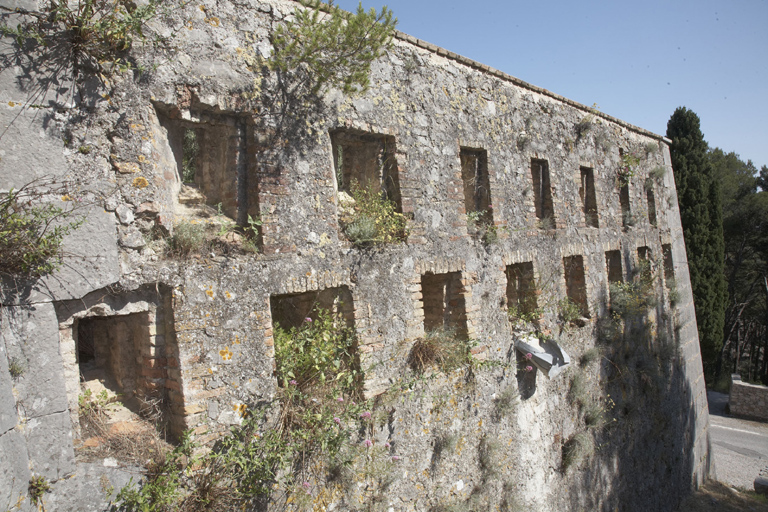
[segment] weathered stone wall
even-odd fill
[[[746,383],[741,381],[741,377],[737,374],[732,374],[731,379],[731,385],[729,399],[729,408],[731,415],[760,420],[768,420],[768,387],[766,386]]]
[[[242,411],[269,403],[275,396],[273,298],[340,288],[352,295],[350,317],[357,333],[366,393],[386,415],[376,426],[374,441],[398,457],[383,503],[395,510],[421,510],[480,498],[487,508],[515,502],[532,510],[667,510],[708,475],[707,407],[686,258],[667,140],[401,33],[390,52],[373,66],[370,91],[349,98],[333,89],[316,104],[273,118],[272,79],[258,62],[272,52],[267,34],[297,6],[290,0],[191,3],[152,23],[153,32],[173,37],[173,44],[157,53],[135,50],[135,57],[151,71],[118,73],[107,81],[75,81],[73,71],[49,71],[2,38],[0,187],[19,187],[35,176],[50,175],[68,183],[88,205],[87,222],[69,238],[63,269],[37,282],[4,284],[0,328],[0,504],[24,495],[31,474],[41,474],[56,484],[48,499],[60,510],[81,510],[78,492],[104,496],[95,483],[103,472],[116,489],[127,480],[128,472],[76,462],[74,443],[78,435],[79,366],[74,332],[81,319],[150,314],[146,335],[135,343],[143,385],[167,399],[174,430],[192,429],[200,442],[210,443],[242,420]],[[359,144],[377,159],[385,154],[395,196],[409,223],[406,243],[359,250],[346,240],[338,224],[339,207],[335,146]],[[197,184],[210,205],[243,226],[248,215],[261,216],[261,255],[215,252],[184,259],[165,258],[151,241],[153,234],[167,232],[189,212],[181,200],[180,139],[185,129],[194,129],[207,152]],[[553,336],[575,361],[561,377],[549,381],[541,372],[518,372],[513,340],[528,332],[508,319],[508,268],[521,263],[532,270],[541,331]],[[410,348],[438,314],[476,340],[475,358],[495,363],[472,372],[415,379],[406,362]],[[650,259],[657,274],[654,306],[643,317],[626,323],[624,336],[607,344],[608,281],[627,280],[641,259]],[[489,197],[477,203],[492,219],[498,239],[487,244],[467,221],[467,193],[461,167],[468,150],[483,155]],[[578,372],[612,424],[592,431],[569,394],[569,382]],[[563,445],[577,433],[592,435],[600,447],[578,468],[563,469]],[[570,325],[559,320],[559,302],[569,295],[581,305],[584,318]],[[622,151],[641,155],[641,163],[624,182],[618,177]],[[598,346],[605,356],[581,365],[578,358]],[[20,362],[27,371],[11,379],[8,362]],[[450,454],[437,448],[447,435],[457,442]],[[487,470],[488,440],[493,440],[493,475]],[[499,400],[508,401],[513,412],[499,414]],[[378,169],[360,161],[367,180]],[[574,261],[584,273],[571,277]],[[339,508],[355,508],[339,497]]]

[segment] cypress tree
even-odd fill
[[[667,127],[667,137],[673,141],[670,147],[672,166],[677,187],[679,207],[686,248],[701,350],[705,373],[709,379],[713,376],[723,339],[727,290],[724,272],[724,251],[723,218],[719,183],[715,177],[713,168],[707,156],[708,146],[700,129],[700,118],[692,111],[680,106],[670,118]]]

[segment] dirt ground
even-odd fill
[[[706,485],[685,500],[677,512],[768,512],[768,498],[763,495],[759,495],[753,492],[738,491],[726,485],[716,481],[709,481]]]

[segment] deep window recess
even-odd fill
[[[580,191],[579,189],[585,221],[586,227],[599,227],[597,205],[594,178],[594,172],[592,168],[585,167],[581,167],[580,174],[581,174]]]
[[[581,313],[584,317],[589,317],[589,312],[583,258],[581,255],[563,257],[564,273],[567,297],[578,306]]]
[[[254,176],[254,172],[249,172],[249,141],[254,139],[248,134],[253,130],[244,119],[234,116],[193,113],[194,122],[180,119],[172,119],[158,112],[158,116],[162,125],[166,130],[168,139],[176,161],[178,175],[182,184],[178,200],[182,206],[208,216],[222,214],[234,220],[241,226],[248,226],[248,215],[255,219],[259,217],[258,196],[254,184],[248,182],[249,175]]]
[[[124,315],[87,317],[74,320],[71,333],[75,343],[81,386],[93,392],[98,389],[109,390],[118,395],[120,403],[132,411],[155,416],[154,420],[169,427],[174,436],[181,433],[183,420],[178,411],[183,410],[183,399],[180,394],[174,391],[180,389],[180,377],[173,333],[166,332],[166,323],[162,309]]]
[[[506,293],[510,316],[518,318],[530,316],[536,312],[538,308],[537,297],[537,292],[534,274],[533,262],[524,262],[506,266],[507,286]]]
[[[622,226],[625,230],[636,224],[636,220],[631,210],[631,206],[629,188],[629,183],[631,176],[631,171],[627,171],[627,172],[619,174],[619,196],[622,219]],[[620,156],[623,161],[624,155],[624,150],[620,148],[619,151]]]
[[[648,188],[646,191],[647,204],[648,210],[648,217],[649,223],[653,226],[657,226],[656,206],[655,201],[654,192],[652,188]]]
[[[354,328],[354,310],[351,293],[346,286],[302,293],[271,296],[270,303],[275,351],[275,376],[279,387],[294,385],[305,391],[326,383],[326,378],[339,379],[345,372],[351,378],[356,372],[360,378],[357,348],[357,339]],[[356,385],[363,381],[356,379]]]
[[[398,212],[402,212],[400,189],[396,157],[396,145],[394,136],[382,135],[350,130],[338,130],[331,133],[332,148],[335,173],[338,190],[348,194],[358,187],[380,193],[387,199],[394,202]]]
[[[555,228],[555,220],[548,162],[545,160],[531,159],[531,170],[534,194],[534,201],[536,216],[539,220],[542,228]]]
[[[487,151],[480,149],[460,148],[460,158],[466,213],[478,223],[493,224],[492,208],[488,170]]]
[[[86,318],[76,321],[76,330],[77,352],[80,372],[83,380],[87,381],[95,379],[102,380],[108,388],[129,398],[140,392],[142,371],[140,365],[137,361],[141,361],[140,350],[142,345],[149,345],[149,313],[137,313],[132,315]]]
[[[674,266],[672,253],[672,249],[670,244],[663,244],[662,248],[664,271],[664,276],[665,280],[668,284],[674,282],[675,277],[674,272]]]
[[[200,150],[195,128],[184,128],[182,147],[183,155],[182,160],[181,171],[182,183],[192,185],[194,185],[197,171],[197,162]]]
[[[622,225],[625,229],[635,225],[635,220],[630,207],[629,184],[624,182],[622,182],[620,186],[619,193],[620,202],[622,217]]]
[[[421,283],[424,314],[424,327],[426,332],[442,329],[452,330],[458,339],[467,339],[467,323],[464,292],[460,271],[447,273],[439,274],[427,273],[423,275]]]
[[[273,327],[278,326],[284,329],[297,328],[307,321],[316,319],[319,310],[324,310],[341,316],[349,327],[354,326],[354,307],[351,293],[346,286],[331,288],[322,290],[295,294],[277,295],[270,297],[270,303]]]
[[[608,280],[609,283],[619,283],[623,282],[623,275],[621,251],[617,250],[605,252]]]

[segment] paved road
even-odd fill
[[[710,432],[717,479],[722,482],[738,488],[753,490],[753,483],[761,469],[768,467],[768,423],[763,423],[733,418],[725,414],[725,406],[728,402],[728,395],[711,391],[707,392],[710,416]]]

